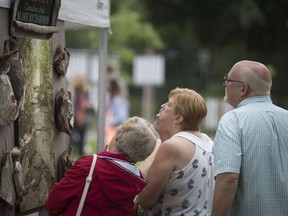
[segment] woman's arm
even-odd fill
[[[153,162],[150,167],[147,174],[148,184],[138,196],[136,202],[143,208],[147,209],[153,206],[156,202],[160,194],[167,183],[171,174],[175,168],[176,161],[177,155],[177,150],[176,146],[171,140],[167,140],[161,144]]]
[[[47,200],[45,204],[45,207],[48,213],[48,215],[53,216],[59,215],[63,213],[74,198],[75,198],[81,194],[84,187],[85,181],[85,173],[83,169],[82,163],[78,160],[74,164],[69,170],[67,170],[63,178],[59,182],[55,183],[49,193],[48,199]]]

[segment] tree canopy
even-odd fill
[[[119,1],[111,1],[111,34],[109,38],[109,52],[116,52],[119,56],[121,67],[121,73],[131,74],[132,63],[135,55],[144,53],[148,49],[153,49],[166,57],[166,83],[158,93],[166,95],[169,90],[176,86],[184,86],[191,87],[207,95],[222,96],[221,78],[226,74],[235,62],[244,59],[256,60],[268,65],[273,73],[273,80],[272,97],[273,101],[282,106],[288,108],[288,96],[285,89],[286,81],[288,77],[288,12],[288,1],[284,0],[238,0],[234,1],[226,0],[147,0],[123,0]],[[68,47],[79,48],[90,48],[97,49],[97,30],[93,29],[74,31],[67,32],[66,41]]]
[[[271,0],[243,0],[239,1],[219,0],[204,0],[200,1],[194,0],[142,0],[145,10],[146,18],[151,21],[158,31],[165,44],[165,48],[176,50],[186,53],[194,49],[204,48],[210,51],[210,59],[207,79],[211,81],[206,87],[204,91],[209,92],[209,87],[214,86],[215,81],[223,76],[231,67],[238,60],[246,59],[257,60],[269,66],[273,73],[273,80],[272,97],[275,102],[287,108],[288,106],[288,100],[284,82],[288,79],[287,66],[288,48],[288,2],[284,0],[273,1]],[[192,66],[189,71],[193,71]],[[193,76],[195,79],[195,71]]]

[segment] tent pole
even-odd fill
[[[99,31],[99,73],[98,94],[98,117],[97,138],[97,152],[103,151],[104,149],[105,129],[105,125],[106,103],[106,76],[107,60],[108,34],[109,28],[100,28]]]

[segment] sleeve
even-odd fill
[[[214,175],[216,176],[219,174],[229,172],[236,173],[240,173],[241,160],[242,156],[241,141],[241,133],[239,125],[239,121],[236,113],[230,112],[224,115],[221,119],[218,126],[215,137],[214,142],[213,150],[214,158]]]
[[[79,160],[75,162],[73,166],[68,170],[67,171],[64,176],[61,180],[60,182],[54,184],[51,190],[50,190],[48,198],[45,204],[45,207],[48,213],[48,215],[53,216],[59,215],[63,213],[72,201],[74,199],[82,195],[82,192],[85,184],[86,174],[87,174],[85,170],[83,172],[83,163],[80,158]]]

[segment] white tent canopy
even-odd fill
[[[110,22],[109,18],[110,10],[109,0],[84,0],[86,1],[80,0],[62,0],[59,15],[59,19],[66,21],[69,23],[73,23],[77,24],[90,26],[102,28],[109,28],[110,26]]]
[[[109,0],[61,0],[61,5],[59,13],[58,19],[63,20],[65,24],[65,29],[76,28],[81,28],[89,26],[99,28],[99,73],[98,102],[98,125],[97,132],[98,136],[97,141],[98,147],[98,151],[104,150],[104,138],[105,114],[106,106],[105,108],[106,98],[106,77],[107,57],[108,31],[110,27],[110,4]],[[11,7],[11,0],[0,0],[0,7],[9,8]]]
[[[10,8],[10,4],[11,4],[10,0],[0,0],[0,7]]]

